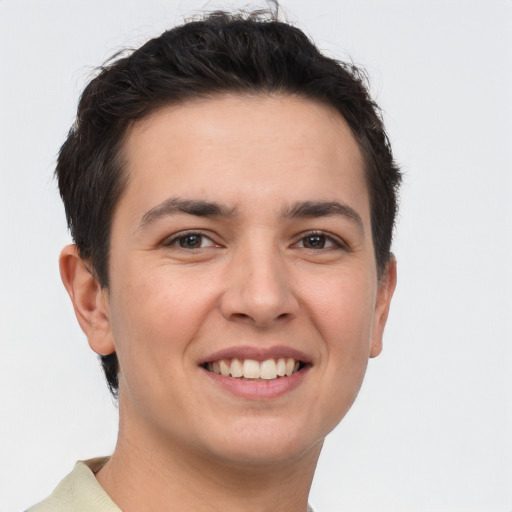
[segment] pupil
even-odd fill
[[[186,248],[190,248],[191,247],[195,248],[199,246],[200,244],[200,236],[198,235],[188,235],[180,240],[180,246]]]
[[[305,244],[311,248],[322,248],[324,245],[324,237],[319,235],[313,235],[315,236],[310,236],[306,238],[307,244]]]

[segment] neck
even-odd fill
[[[141,512],[158,510],[162,512],[207,512],[233,512],[243,510],[247,512],[306,512],[308,496],[321,447],[321,443],[293,459],[269,463],[232,462],[206,456],[178,443],[174,445],[168,441],[159,440],[124,427],[121,422],[118,442],[113,455],[96,476],[100,484],[116,504],[125,512]]]

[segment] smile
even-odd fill
[[[288,377],[298,372],[304,365],[302,362],[291,357],[280,357],[278,358],[270,358],[262,361],[258,361],[253,359],[240,359],[236,358],[230,359],[220,359],[215,361],[209,362],[204,365],[205,369],[213,373],[226,377],[231,377],[242,380],[253,380],[257,379],[268,380],[274,380],[279,378]]]

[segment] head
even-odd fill
[[[291,97],[310,101],[329,108],[340,114],[362,155],[365,184],[368,196],[376,276],[382,276],[392,256],[390,250],[397,205],[397,191],[400,179],[377,107],[368,94],[363,74],[352,65],[340,62],[322,55],[309,39],[297,28],[262,15],[237,16],[219,12],[210,15],[201,21],[190,22],[166,32],[126,56],[114,57],[86,87],[80,99],[76,121],[61,149],[56,172],[69,226],[79,255],[101,288],[109,290],[111,274],[112,224],[117,207],[130,182],[126,148],[126,141],[132,130],[162,110],[229,95],[256,98],[276,98]],[[102,354],[102,362],[111,391],[116,394],[119,384],[118,380],[119,362],[115,353]]]

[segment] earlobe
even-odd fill
[[[386,324],[389,312],[391,300],[397,283],[397,264],[395,256],[391,253],[389,261],[383,274],[379,281],[375,311],[372,341],[370,352],[370,357],[376,357],[382,352],[382,342],[384,329]]]
[[[100,355],[108,355],[115,351],[110,323],[110,315],[107,290],[101,287],[98,281],[81,258],[75,245],[68,245],[62,250],[59,260],[61,279],[71,299],[77,319],[83,331],[87,336],[90,347]]]

